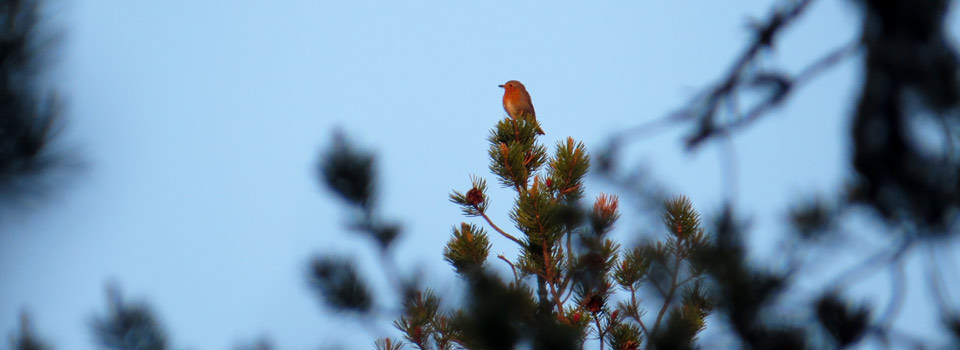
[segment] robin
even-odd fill
[[[504,88],[503,102],[503,106],[506,112],[514,119],[518,119],[524,116],[528,116],[535,121],[535,112],[532,104],[530,95],[526,90],[523,84],[515,80],[511,80],[498,87]],[[537,123],[537,133],[541,135],[545,134]]]

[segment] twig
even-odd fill
[[[481,217],[483,217],[491,227],[505,237],[513,241],[522,247],[524,245],[522,241],[511,235],[507,233],[492,222],[492,221],[485,213],[481,212]]]
[[[662,319],[666,311],[669,307],[672,301],[672,299],[677,288],[677,279],[679,274],[681,259],[679,249],[675,253],[674,268],[671,272],[672,276],[671,285],[660,310],[653,326],[653,333],[656,334]],[[678,248],[681,244],[684,238],[678,238],[677,243]]]
[[[636,296],[636,289],[631,285],[629,288],[631,295],[631,307],[638,311],[639,305]],[[636,321],[638,322],[640,326],[647,338],[652,337],[649,331],[643,322],[638,312],[637,314],[630,316],[635,316]]]
[[[510,266],[513,273],[516,281],[520,280],[519,276],[517,272],[517,269],[514,264],[507,259],[501,254],[500,253],[497,257],[502,260],[504,261]]]
[[[595,314],[594,320],[597,328],[599,343],[600,341],[600,350],[604,350],[604,341],[605,331],[601,328],[600,323],[599,317]]]
[[[562,300],[561,299],[554,282],[555,278],[551,270],[552,265],[546,240],[542,242],[543,249],[546,279],[546,282],[549,286],[551,294],[558,309],[558,314],[563,320],[567,321],[566,315],[564,313],[564,303],[566,299]]]

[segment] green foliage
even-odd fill
[[[444,250],[444,260],[453,265],[457,273],[463,276],[483,268],[491,247],[486,232],[481,228],[471,224],[463,223],[459,229],[453,228],[453,235],[447,244]]]
[[[498,123],[489,137],[490,147],[488,152],[491,160],[490,168],[493,173],[498,176],[502,185],[518,189],[526,188],[529,177],[546,162],[546,148],[536,143],[536,135],[537,125],[526,118],[520,119],[505,118]]]
[[[617,350],[635,350],[639,349],[642,342],[641,330],[637,324],[620,322],[611,327],[606,340],[612,349]]]
[[[394,322],[394,326],[404,333],[406,339],[420,349],[432,349],[431,344],[436,343],[439,350],[447,350],[453,345],[449,343],[449,338],[439,332],[445,328],[440,327],[439,302],[439,298],[429,289],[424,292],[416,292],[409,296],[403,303],[403,315]],[[445,317],[443,323],[447,323]]]
[[[626,290],[639,290],[642,283],[646,280],[651,259],[648,256],[648,250],[641,247],[635,247],[625,254],[620,264],[615,267],[613,276],[616,283]]]
[[[585,146],[580,142],[575,142],[573,138],[567,138],[566,142],[558,142],[554,156],[550,159],[547,169],[547,178],[551,180],[548,186],[550,191],[554,193],[559,197],[564,197],[565,200],[574,202],[583,198],[583,190],[582,181],[590,166],[590,159]]]
[[[588,340],[595,339],[614,348],[638,349],[644,339],[654,339],[662,322],[676,325],[658,331],[668,335],[660,338],[692,344],[711,308],[700,282],[702,272],[688,257],[708,243],[697,213],[687,197],[678,197],[665,203],[663,219],[670,234],[662,241],[648,242],[627,250],[621,258],[621,246],[608,236],[620,216],[618,197],[602,194],[597,197],[591,210],[585,210],[580,202],[584,196],[583,179],[589,170],[590,158],[584,145],[570,138],[558,143],[553,154],[548,157],[544,147],[538,144],[534,126],[526,120],[504,119],[495,126],[489,139],[491,170],[504,186],[514,190],[515,198],[509,216],[518,233],[512,234],[495,225],[485,212],[490,201],[483,178],[471,176],[471,187],[467,192],[453,191],[450,200],[459,205],[466,216],[483,218],[493,230],[517,244],[520,251],[515,260],[498,256],[516,275],[516,281],[507,286],[485,273],[478,274],[490,249],[485,233],[476,226],[464,222],[454,232],[444,252],[445,258],[471,285],[471,297],[467,307],[454,312],[459,344],[469,349],[508,348],[527,337],[536,345],[551,344],[550,348],[566,347],[579,348]],[[655,319],[646,318],[646,305],[638,296],[651,279],[663,296]],[[561,343],[556,336],[541,339],[539,332],[555,328],[571,336]],[[628,293],[629,302],[622,300],[613,308],[610,301],[617,293],[616,285]],[[490,309],[512,311],[488,315]],[[523,306],[515,304],[515,297],[526,301]],[[492,290],[479,295],[475,288]],[[492,303],[487,307],[475,308],[479,303]],[[651,323],[651,328],[644,327],[644,321]]]
[[[570,138],[558,142],[551,156],[537,141],[537,126],[530,118],[506,119],[497,123],[490,135],[490,169],[502,185],[513,190],[515,196],[508,216],[514,224],[515,234],[501,228],[486,214],[490,203],[485,179],[472,175],[468,191],[452,191],[449,200],[459,206],[465,216],[482,218],[491,229],[516,244],[520,252],[512,259],[499,254],[498,259],[514,272],[514,280],[507,284],[487,270],[487,259],[492,248],[486,229],[467,221],[454,228],[442,254],[468,286],[467,300],[460,308],[441,310],[439,297],[429,290],[418,292],[397,276],[404,296],[403,311],[393,324],[404,334],[405,342],[383,337],[374,344],[381,349],[394,349],[409,345],[419,349],[503,349],[527,343],[538,349],[580,349],[591,339],[615,349],[651,348],[668,346],[691,347],[714,307],[701,282],[706,265],[690,256],[713,251],[706,246],[711,244],[689,199],[679,196],[664,203],[662,221],[667,230],[663,238],[624,249],[610,235],[620,216],[619,197],[603,194],[596,197],[589,209],[583,205],[584,191],[583,181],[591,165],[585,145]],[[321,177],[328,187],[360,211],[353,227],[376,238],[383,226],[372,205],[373,158],[338,139],[320,163]],[[368,312],[371,304],[371,293],[347,261],[319,257],[313,264],[311,282],[320,297],[336,309]],[[643,300],[640,296],[648,286],[659,293],[660,299]],[[384,252],[392,237],[381,244]]]
[[[554,244],[560,237],[562,233],[562,227],[556,224],[556,217],[561,208],[561,204],[550,194],[536,177],[531,186],[528,190],[519,192],[510,216],[518,230],[524,233],[528,247],[526,252],[541,257],[548,255]]]
[[[699,215],[693,208],[692,203],[687,197],[680,196],[666,202],[663,215],[663,221],[666,229],[679,239],[683,239],[702,232]]]

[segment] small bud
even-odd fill
[[[618,315],[619,311],[620,310],[616,310],[610,315],[611,320],[617,320]]]
[[[575,323],[579,323],[582,317],[580,313],[577,313],[573,315],[573,322]]]
[[[482,192],[478,188],[474,187],[469,190],[466,195],[466,198],[469,204],[475,207],[477,207],[484,202],[484,196]]]
[[[548,188],[551,187],[552,187],[552,179],[547,178],[545,183]]]
[[[585,306],[590,312],[595,314],[601,311],[604,305],[604,299],[599,295],[594,295],[588,299]]]

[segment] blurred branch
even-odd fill
[[[867,330],[867,334],[876,337],[884,344],[884,348],[889,349],[916,349],[921,350],[929,348],[926,345],[924,340],[916,336],[890,328],[879,326],[873,326]],[[891,346],[891,343],[897,343],[905,345],[901,347]]]
[[[714,117],[720,103],[724,97],[734,92],[744,77],[746,68],[754,61],[762,49],[773,47],[775,41],[783,28],[790,24],[804,12],[812,2],[812,0],[802,0],[774,11],[764,24],[756,26],[754,39],[748,47],[740,56],[721,82],[713,86],[706,95],[702,114],[694,118],[699,120],[700,128],[687,142],[688,148],[692,148],[715,133]],[[766,103],[761,103],[752,112],[748,112],[747,116],[754,114],[758,115],[770,107],[765,107]],[[692,113],[688,118],[694,119]],[[781,95],[777,100],[783,100]],[[700,99],[695,97],[694,102]]]
[[[950,293],[944,278],[940,270],[940,265],[938,263],[934,244],[927,244],[928,249],[927,274],[928,287],[933,295],[933,297],[937,304],[938,308],[945,317],[958,311],[954,307],[950,302],[948,297]]]
[[[720,135],[726,135],[734,131],[751,124],[787,100],[790,95],[798,86],[809,81],[858,51],[860,47],[859,41],[854,41],[838,48],[812,63],[803,69],[793,77],[778,73],[758,73],[749,84],[757,86],[770,86],[773,92],[765,99],[740,115],[733,115],[733,121],[725,124],[717,124],[714,120],[714,116],[717,112],[719,100],[724,97],[735,99],[735,91],[741,83],[743,71],[737,71],[735,75],[728,76],[727,80],[715,87],[705,108],[711,109],[697,116],[699,123],[699,129],[687,141],[687,147],[692,149],[711,138]],[[694,110],[693,106],[689,106],[687,110]]]
[[[889,265],[891,294],[886,310],[876,319],[887,328],[890,328],[897,315],[901,309],[906,293],[906,287],[907,283],[904,268],[904,260],[898,259]]]
[[[826,284],[826,290],[840,290],[845,286],[851,284],[867,275],[873,271],[898,260],[912,247],[913,240],[909,238],[901,238],[901,242],[897,244],[891,249],[882,249],[835,277],[832,281]]]
[[[695,96],[687,106],[662,118],[623,130],[612,137],[611,146],[617,146],[626,138],[637,139],[656,130],[676,123],[694,120],[698,121],[699,127],[687,141],[688,148],[694,148],[707,139],[739,127],[748,124],[785,100],[792,84],[807,80],[833,65],[853,51],[847,45],[818,60],[803,70],[793,79],[779,74],[765,73],[756,75],[752,82],[748,82],[748,67],[757,60],[759,53],[766,48],[772,48],[782,31],[804,13],[813,0],[792,1],[776,9],[763,23],[754,25],[753,30],[755,35],[748,47],[743,51],[720,81]],[[740,112],[735,103],[737,90],[745,84],[752,85],[770,85],[777,86],[778,90],[764,101],[755,106],[729,125],[718,126],[714,118],[725,100],[735,112]]]

